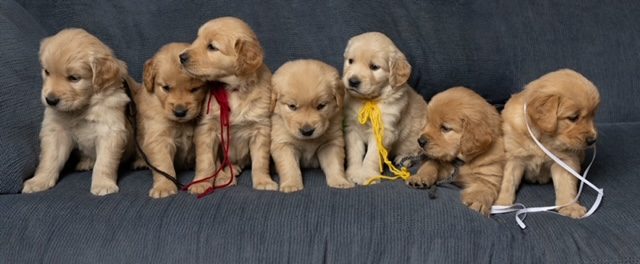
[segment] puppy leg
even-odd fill
[[[206,120],[205,123],[200,124],[195,128],[194,135],[194,140],[196,155],[196,173],[194,181],[197,181],[211,176],[217,169],[219,162],[218,157],[219,141],[218,137],[219,131],[214,127],[218,127],[210,120]],[[205,181],[191,185],[188,189],[189,193],[196,195],[201,194],[214,185],[212,181]]]
[[[411,176],[407,182],[407,184],[413,187],[418,188],[425,188],[429,187],[433,185],[437,182],[439,173],[439,165],[436,161],[432,160],[428,160],[420,167],[416,174]]]
[[[497,205],[511,205],[515,202],[516,198],[516,192],[520,184],[524,174],[524,164],[520,160],[516,159],[509,159],[506,163],[504,168],[504,172],[500,191],[497,199],[495,203]]]
[[[498,194],[498,188],[497,181],[495,184],[490,181],[483,179],[481,175],[471,175],[470,179],[473,179],[473,182],[469,184],[462,190],[461,197],[462,203],[471,209],[476,211],[484,215],[484,216],[488,216],[491,210],[491,206],[492,206]]]
[[[154,138],[145,142],[143,147],[151,164],[175,178],[176,176],[175,168],[173,163],[175,155],[176,149],[171,138],[157,136]],[[149,196],[153,198],[162,198],[177,194],[177,186],[171,181],[155,171],[156,170],[152,170],[153,178],[153,185],[149,192]]]
[[[48,122],[43,125],[40,135],[41,145],[40,161],[35,173],[34,177],[26,181],[22,190],[23,193],[30,193],[44,191],[54,186],[59,176],[59,174],[67,160],[73,147],[73,143],[71,135],[65,130],[57,124],[53,124]],[[47,119],[45,113],[45,120]]]
[[[270,154],[270,126],[256,126],[257,130],[255,136],[250,141],[250,147],[249,145],[252,165],[252,176],[253,188],[259,190],[278,190],[278,184],[271,179],[269,170]]]
[[[88,171],[92,169],[95,163],[95,161],[93,158],[86,155],[82,155],[80,158],[80,160],[76,165],[75,170],[80,171]]]
[[[364,185],[373,177],[380,175],[381,173],[379,169],[380,167],[380,156],[379,151],[375,137],[372,135],[369,139],[367,146],[367,151],[364,158],[361,169],[354,180],[357,184]]]
[[[118,192],[117,179],[118,167],[126,146],[127,135],[125,130],[118,131],[106,130],[110,132],[106,135],[99,137],[96,144],[96,161],[93,170],[91,188],[91,193],[95,195],[102,196],[109,194]]]
[[[216,185],[220,185],[225,184],[231,180],[231,182],[228,186],[232,186],[237,184],[236,177],[242,172],[242,168],[236,165],[232,164],[231,165],[232,169],[233,167],[233,172],[231,172],[230,167],[226,166],[223,171],[224,173],[220,175],[220,176],[216,178]],[[230,177],[234,177],[232,179],[228,178]]]
[[[344,139],[340,137],[331,143],[324,146],[318,150],[318,157],[320,165],[326,177],[327,185],[333,188],[351,188],[355,186],[355,184],[346,179],[344,167]]]
[[[365,144],[360,137],[357,132],[347,129],[345,138],[347,159],[347,169],[346,173],[348,178],[353,182],[357,182],[356,179],[359,178],[359,172],[361,171],[363,160],[365,153]]]
[[[299,153],[295,150],[293,146],[284,144],[279,144],[272,149],[272,157],[275,163],[277,172],[280,178],[280,191],[287,193],[303,190],[303,184],[301,170],[299,164]]]
[[[577,194],[578,179],[573,176],[557,164],[551,164],[551,175],[553,182],[556,195],[556,205],[563,205],[572,202]],[[581,206],[577,201],[558,209],[558,212],[562,215],[574,218],[580,218],[586,214],[586,207]],[[565,162],[572,168],[577,171],[579,171],[579,162],[574,160]]]

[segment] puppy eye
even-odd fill
[[[443,133],[447,133],[453,130],[451,129],[453,128],[448,127],[444,125],[440,125],[442,126],[440,128]]]
[[[573,114],[575,115],[570,116],[567,118],[569,121],[574,123],[578,121],[579,117],[579,115],[577,114]]]
[[[218,48],[213,45],[214,44],[209,44],[207,47],[208,50],[211,51],[218,51]]]
[[[67,75],[67,80],[71,82],[76,82],[80,80],[80,77],[75,75],[69,75],[68,77]]]
[[[50,73],[49,72],[47,69],[43,69],[45,76],[49,76]]]
[[[350,58],[349,60],[348,58],[348,64],[352,64],[354,60]]]
[[[325,108],[327,104],[326,103],[322,103],[317,106],[317,110],[321,110]]]
[[[375,64],[371,64],[370,63],[369,68],[374,71],[380,69],[380,66]]]
[[[169,85],[165,85],[161,87],[163,88],[162,89],[166,92],[170,92],[171,88]]]
[[[297,110],[297,106],[293,104],[288,104],[288,108],[292,111],[296,111]]]
[[[191,92],[192,93],[196,93],[200,91],[202,87],[198,87],[191,89],[190,93]]]

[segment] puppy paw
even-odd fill
[[[99,184],[92,184],[91,188],[91,192],[93,195],[100,196],[104,196],[109,194],[116,193],[120,190],[116,183],[101,183]]]
[[[285,182],[280,185],[280,192],[287,193],[295,192],[300,191],[304,188],[303,184],[299,182]]]
[[[94,160],[87,158],[82,158],[76,165],[75,170],[80,171],[87,171],[92,170],[95,163],[95,160]]]
[[[48,179],[40,177],[33,177],[25,182],[22,191],[22,193],[32,193],[44,191],[49,189],[55,185],[55,180],[53,179]]]
[[[359,185],[364,185],[368,183],[370,179],[380,174],[377,171],[373,170],[368,170],[361,168],[349,168],[346,173],[347,174],[347,178],[352,182]],[[373,184],[380,182],[378,181],[380,180],[376,180],[371,182]]]
[[[131,168],[135,170],[138,170],[147,169],[148,167],[146,163],[143,159],[139,158],[138,158],[131,164]]]
[[[489,216],[492,204],[491,199],[491,195],[483,192],[465,192],[463,191],[461,199],[463,204],[469,208],[480,213],[485,216]]]
[[[416,163],[416,159],[418,159],[418,157],[410,155],[397,155],[394,160],[394,164],[399,167],[404,167],[409,168],[413,167]]]
[[[573,204],[568,205],[559,209],[558,211],[561,215],[576,219],[582,218],[586,213],[587,212],[586,208],[582,206],[577,203],[573,203]]]
[[[343,189],[351,188],[355,187],[355,184],[345,178],[340,177],[337,177],[333,178],[327,179],[327,185],[332,188],[336,188]]]
[[[177,187],[171,182],[166,181],[168,182],[163,182],[161,183],[155,184],[149,192],[149,196],[156,199],[160,198],[164,198],[169,196],[174,195],[177,193]]]
[[[423,188],[427,188],[435,184],[437,175],[432,175],[414,174],[416,175],[412,175],[407,181],[407,184],[412,187],[421,189]]]
[[[481,214],[485,216],[489,216],[491,205],[485,203],[480,201],[463,201],[464,204],[469,208],[480,213]]]
[[[188,188],[188,192],[193,195],[199,195],[203,193],[207,190],[213,186],[211,182],[207,181],[203,181],[205,182],[200,182],[196,184],[190,185]]]
[[[274,181],[270,179],[265,179],[263,180],[254,181],[253,184],[253,188],[256,190],[278,191],[278,184]]]

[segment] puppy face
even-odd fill
[[[166,45],[160,49],[156,55],[145,63],[143,81],[146,90],[156,96],[162,105],[163,115],[168,119],[179,122],[186,122],[198,116],[206,90],[204,87],[205,83],[198,79],[192,77],[182,70],[178,56],[189,44],[184,43],[174,43]]]
[[[355,97],[367,99],[375,99],[381,96],[386,90],[390,90],[401,86],[407,82],[411,71],[411,67],[406,58],[398,49],[391,40],[382,33],[374,32],[369,32],[354,37],[350,39],[345,50],[344,57],[343,82],[349,94]]]
[[[263,64],[263,50],[259,43],[255,34],[245,22],[236,18],[228,17],[224,17],[209,21],[199,28],[197,39],[179,55],[180,62],[188,73],[198,78],[209,80],[217,80],[229,76],[244,76],[254,72]]]
[[[562,70],[550,73],[531,83],[525,88],[531,92],[527,103],[527,115],[532,125],[545,135],[553,139],[551,143],[554,148],[571,151],[583,149],[595,143],[597,136],[597,131],[594,120],[600,101],[598,90],[591,82],[577,72],[569,70]]]
[[[87,107],[93,95],[122,82],[127,70],[125,64],[114,57],[112,52],[108,47],[95,37],[81,29],[65,29],[53,36],[46,38],[41,42],[39,54],[42,67],[43,86],[41,99],[44,105],[59,111],[72,111],[81,110]]]
[[[476,93],[464,87],[455,87],[435,95],[427,107],[427,123],[418,142],[429,157],[446,162],[450,162],[457,158],[467,162],[487,150],[493,141],[501,135],[500,124],[501,120],[497,110]]]
[[[339,75],[336,69],[322,62],[311,60],[299,60],[285,63],[274,74],[272,80],[273,87],[272,98],[275,106],[274,113],[282,117],[287,131],[293,136],[299,139],[312,139],[322,136],[329,126],[332,118],[336,115],[341,113],[344,95],[344,89],[341,84]]]

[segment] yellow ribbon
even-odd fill
[[[380,158],[379,169],[380,173],[383,174],[383,162],[387,165],[394,176],[386,176],[382,175],[374,176],[367,181],[365,185],[369,185],[376,180],[388,179],[386,180],[395,180],[400,178],[406,181],[411,175],[407,168],[403,167],[400,169],[396,168],[388,158],[388,150],[383,146],[384,130],[384,126],[380,109],[375,101],[367,101],[360,112],[358,118],[359,122],[364,125],[369,121],[371,121],[371,125],[376,141]]]

